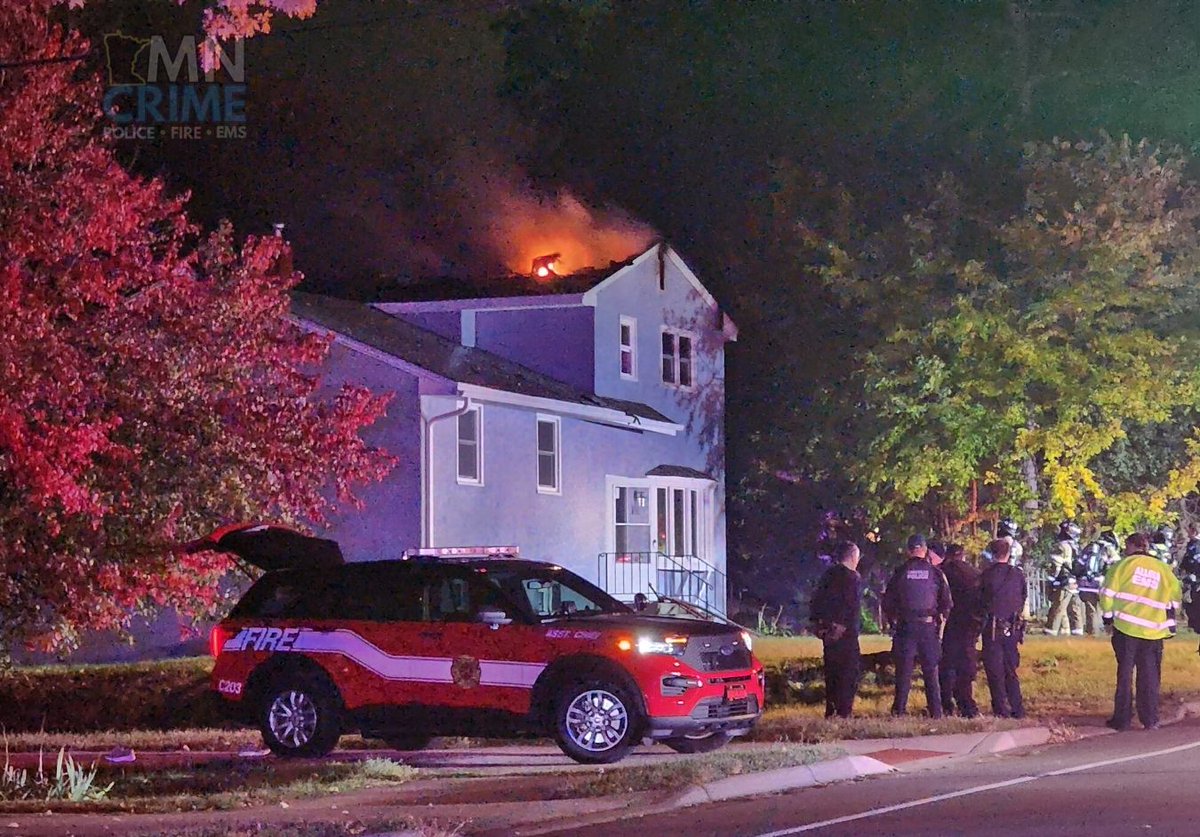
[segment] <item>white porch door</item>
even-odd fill
[[[712,487],[699,481],[657,478],[637,479],[610,478],[609,544],[608,559],[599,582],[611,594],[628,601],[638,592],[651,596],[654,592],[684,598],[695,598],[704,582],[707,557],[710,553]]]

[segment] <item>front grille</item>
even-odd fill
[[[726,635],[710,636],[694,636],[690,638],[681,659],[697,671],[706,672],[713,672],[735,670],[745,670],[751,668],[751,655],[739,634],[731,633]]]
[[[695,719],[706,720],[720,719],[755,714],[759,710],[756,696],[748,696],[743,699],[730,702],[726,702],[720,699],[711,699],[700,702],[690,716]]]
[[[721,676],[711,677],[708,680],[709,684],[728,684],[745,682],[749,682],[751,679],[751,675],[733,675],[735,676],[719,677]]]

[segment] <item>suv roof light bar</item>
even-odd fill
[[[469,546],[461,547],[420,548],[405,550],[402,559],[424,558],[428,559],[447,558],[508,558],[519,557],[519,546]]]

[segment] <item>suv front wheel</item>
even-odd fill
[[[333,687],[314,678],[293,675],[276,679],[264,690],[259,711],[260,727],[265,743],[276,754],[285,757],[319,757],[328,754],[335,746],[341,734],[341,703]]]
[[[589,680],[574,683],[563,692],[556,706],[554,732],[556,741],[564,753],[577,762],[588,764],[603,764],[615,762],[623,758],[639,737],[642,721],[634,699],[624,687],[601,680]]]

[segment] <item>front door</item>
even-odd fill
[[[643,482],[614,483],[610,487],[610,536],[612,540],[609,545],[606,576],[600,579],[600,586],[612,595],[627,600],[637,593],[649,594],[652,581],[653,555],[651,492],[649,485]]]

